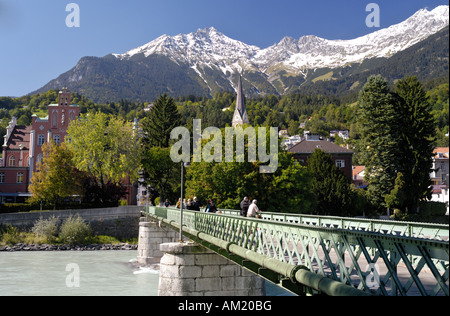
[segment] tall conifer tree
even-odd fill
[[[181,117],[178,111],[177,106],[173,98],[163,94],[155,101],[149,113],[143,122],[144,140],[143,138],[144,145],[150,148],[155,146],[165,148],[169,147],[171,129],[179,126],[181,122]]]
[[[380,76],[371,76],[361,92],[358,99],[359,109],[358,115],[362,126],[362,133],[363,149],[365,153],[364,162],[366,166],[366,178],[369,183],[369,192],[375,205],[386,207],[386,196],[391,201],[393,196],[403,196],[395,203],[398,208],[415,212],[421,201],[431,197],[429,175],[431,171],[435,133],[434,124],[430,106],[423,87],[416,77],[405,78],[396,83],[395,92],[391,92],[386,81]],[[402,185],[395,188],[395,179],[401,174]]]
[[[404,178],[406,195],[407,197],[402,208],[405,210],[415,211],[421,202],[427,198],[431,198],[431,185],[430,172],[432,171],[433,143],[435,139],[435,129],[431,105],[428,101],[427,97],[422,85],[416,77],[408,77],[397,82],[395,91],[400,100],[398,112],[400,113],[401,117],[399,128],[402,134],[401,150],[402,154],[401,166],[399,171],[402,172]]]
[[[397,127],[400,119],[399,114],[396,110],[395,103],[399,101],[390,91],[387,81],[380,76],[371,76],[361,91],[358,100],[359,110],[358,114],[362,129],[362,140],[364,153],[365,177],[370,184],[368,190],[373,204],[381,208],[386,206],[385,197],[391,191],[394,186],[401,159],[399,144],[401,141],[401,135]]]
[[[351,216],[355,215],[355,208],[354,206],[356,197],[350,186],[349,180],[345,176],[335,165],[332,159],[331,155],[319,149],[316,149],[309,159],[307,168],[312,176],[312,182],[311,186],[316,200],[316,214],[321,215],[346,216]]]

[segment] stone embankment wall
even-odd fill
[[[90,224],[94,234],[99,235],[107,235],[119,238],[134,238],[138,236],[139,221],[141,216],[142,206],[121,206],[114,208],[84,209],[80,210],[51,211],[41,212],[17,213],[0,214],[0,225],[7,225],[9,224],[22,230],[30,230],[39,218],[47,219],[53,216],[57,218],[61,224],[67,218],[78,215]]]

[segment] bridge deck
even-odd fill
[[[265,214],[263,219],[252,219],[236,216],[239,211],[223,210],[221,214],[216,214],[188,211],[184,210],[183,215],[183,225],[187,235],[198,237],[201,232],[203,238],[214,240],[206,245],[217,244],[213,248],[222,254],[230,257],[230,249],[242,254],[240,261],[243,265],[248,265],[247,260],[242,260],[243,256],[260,265],[253,270],[289,289],[301,287],[305,290],[295,277],[302,275],[300,270],[306,270],[353,287],[362,291],[376,295],[448,295],[449,277],[449,259],[448,226],[441,225],[410,223],[327,217],[316,217],[288,214]],[[153,217],[171,223],[176,227],[180,220],[180,210],[155,207],[149,207],[148,214]],[[306,289],[310,292],[318,292],[313,289]],[[285,279],[293,281],[290,285]],[[286,269],[286,273],[277,270]]]

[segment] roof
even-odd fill
[[[7,145],[9,150],[18,150],[24,148],[29,149],[30,145],[30,136],[31,126],[15,126],[15,127],[10,137]]]
[[[237,110],[242,118],[246,110],[245,109],[244,94],[243,96],[242,81],[241,76],[239,76],[238,87],[237,91],[236,108],[236,112]]]
[[[358,175],[363,171],[365,170],[365,166],[353,166],[352,169],[353,176]]]
[[[441,153],[443,154],[442,157],[435,157],[437,158],[444,159],[448,159],[449,157],[449,147],[436,147],[433,151],[434,155],[437,156],[438,156],[439,153]]]
[[[297,153],[302,153],[311,154],[317,149],[321,149],[327,153],[334,154],[353,154],[353,151],[330,142],[325,140],[303,140],[291,148],[288,152]]]

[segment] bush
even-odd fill
[[[1,228],[0,233],[1,240],[6,244],[11,245],[21,242],[22,242],[22,237],[17,227],[11,226],[13,225],[6,225]]]
[[[88,223],[87,223],[78,215],[75,217],[71,216],[65,220],[61,226],[59,236],[61,242],[73,245],[76,244],[81,244],[85,242],[91,235],[91,229]]]
[[[419,214],[429,217],[444,216],[446,213],[446,204],[441,202],[430,201],[421,204]]]
[[[52,242],[55,238],[57,234],[58,228],[58,219],[53,216],[48,219],[45,220],[41,218],[37,221],[35,223],[32,229],[32,231],[37,237],[42,239],[43,242]]]

